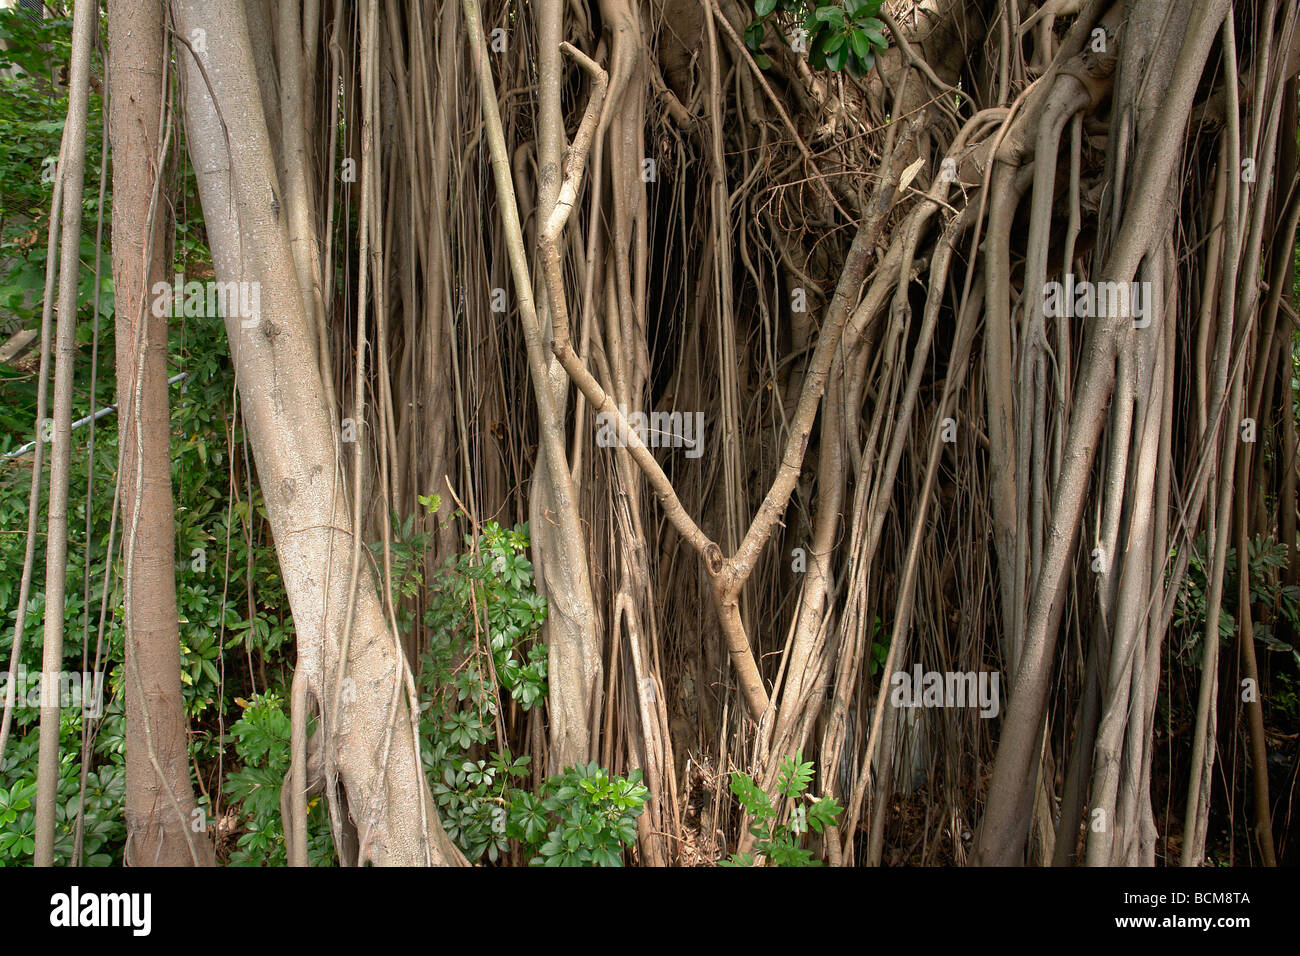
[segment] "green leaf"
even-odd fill
[[[849,59],[849,47],[845,44],[841,43],[836,50],[827,52],[825,59],[827,68],[835,72],[841,71]]]
[[[813,762],[802,762],[801,750],[792,757],[786,757],[781,761],[778,789],[784,796],[791,797],[797,796],[805,791],[813,776]]]
[[[807,809],[807,819],[813,830],[819,833],[823,831],[824,827],[834,825],[843,808],[838,803],[833,796],[826,796],[813,802]]]
[[[884,28],[883,22],[874,18],[868,18],[861,22],[860,27],[872,44],[882,51],[886,50],[888,46],[886,39],[883,32]]]
[[[777,0],[755,0],[754,7],[755,12],[758,17],[765,17],[771,13],[776,7]]]
[[[860,30],[853,30],[849,35],[849,41],[855,54],[859,60],[866,62],[872,57],[870,41],[864,33]]]
[[[739,772],[734,772],[730,782],[730,788],[746,812],[755,817],[764,818],[772,815],[773,811],[769,797],[755,782],[749,775]]]

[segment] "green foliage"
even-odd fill
[[[546,617],[546,603],[534,589],[532,567],[525,555],[529,538],[526,524],[507,531],[490,521],[477,539],[466,535],[467,551],[448,560],[429,586],[424,621],[430,641],[419,672],[425,710],[422,722],[425,766],[445,829],[472,861],[485,857],[495,863],[509,848],[505,822],[515,784],[529,776],[529,757],[514,758],[497,736],[502,690],[525,711],[546,698],[546,646],[535,638]],[[393,548],[395,586],[420,574],[414,557],[425,549],[424,536],[412,534],[409,523],[397,529],[398,542]],[[441,503],[433,495],[420,500],[431,515]]]
[[[508,531],[489,521],[477,541],[466,535],[467,552],[449,560],[432,585],[424,623],[431,631],[431,646],[424,673],[439,684],[448,679],[457,687],[459,701],[472,700],[487,714],[494,716],[499,705],[494,690],[498,682],[525,711],[546,698],[546,645],[533,640],[546,618],[546,604],[533,587],[533,568],[525,553],[529,544],[527,523]]]
[[[39,324],[46,258],[46,230],[67,104],[66,78],[61,76],[70,56],[70,20],[56,5],[47,18],[37,19],[16,8],[0,11],[0,140],[0,292],[0,340],[23,328],[35,329]],[[97,178],[102,153],[99,137],[88,137],[86,157],[87,184],[83,213],[89,226],[81,240],[82,262],[93,263],[95,254],[93,225],[99,212]],[[21,401],[0,403],[0,427],[6,432],[25,432],[33,426],[35,391],[31,376],[25,376],[11,396]],[[101,316],[112,313],[112,280],[106,265],[102,270],[99,307]],[[86,268],[78,279],[78,305],[89,306],[94,290],[93,269]],[[92,88],[88,104],[90,129],[99,128],[103,98]],[[76,341],[86,344],[92,335],[89,310],[80,314]],[[93,54],[92,70],[102,76],[98,50]],[[0,432],[0,451],[9,449]]]
[[[812,762],[803,762],[801,751],[792,756],[784,758],[780,766],[776,794],[770,796],[747,774],[738,771],[732,774],[730,788],[744,812],[754,819],[749,832],[755,837],[754,853],[736,854],[719,865],[733,867],[754,866],[760,857],[770,865],[781,867],[821,866],[821,861],[814,860],[811,851],[802,845],[803,837],[809,830],[820,833],[828,826],[834,825],[842,809],[834,797],[813,798],[806,792],[813,778],[814,766]],[[787,815],[784,811],[788,802],[791,806]]]
[[[870,656],[870,672],[873,677],[877,676],[887,660],[891,641],[891,634],[885,631],[881,619],[877,615],[874,620],[873,633]]]
[[[126,832],[121,812],[125,786],[121,704],[116,702],[105,712],[94,747],[99,763],[87,773],[81,865],[99,867],[119,865]],[[28,865],[34,852],[37,738],[35,731],[11,740],[0,775],[0,866]],[[64,711],[60,723],[60,762],[55,814],[55,865],[73,864],[76,817],[80,800],[80,748],[81,714],[75,708]],[[17,708],[14,717],[30,713],[34,708]]]
[[[36,782],[18,780],[8,792],[0,787],[0,860],[15,861],[34,852],[34,818],[33,803],[36,792]]]
[[[753,0],[755,19],[745,30],[744,39],[759,67],[765,69],[771,67],[771,59],[761,50],[769,22],[779,31],[779,24],[799,23],[788,39],[794,52],[807,54],[810,65],[815,69],[828,69],[836,73],[847,68],[852,75],[861,77],[873,68],[876,56],[888,48],[884,23],[876,17],[883,5],[883,0]]]
[[[612,777],[595,763],[570,767],[546,781],[538,798],[519,791],[511,805],[508,834],[520,840],[534,853],[531,864],[542,866],[620,866],[623,847],[631,845],[636,837],[636,822],[648,797],[648,790],[641,782],[641,770],[634,770],[627,778]]]
[[[1286,621],[1294,630],[1300,630],[1300,592],[1296,587],[1282,584],[1282,572],[1287,566],[1287,548],[1272,538],[1259,536],[1248,543],[1249,591],[1252,608],[1267,612],[1253,620],[1253,636],[1271,650],[1291,654],[1300,665],[1300,652],[1275,637],[1274,626],[1278,620]],[[1175,606],[1174,624],[1185,632],[1185,638],[1179,650],[1180,655],[1198,654],[1208,608],[1208,569],[1213,557],[1207,550],[1207,539],[1204,533],[1196,538]],[[1236,548],[1229,547],[1226,553],[1223,588],[1218,626],[1220,638],[1226,645],[1237,633],[1238,594],[1238,558]]]
[[[536,796],[526,788],[532,770],[529,756],[514,757],[499,734],[503,705],[529,711],[547,698],[547,647],[537,638],[547,615],[546,603],[535,590],[533,568],[526,556],[529,541],[527,524],[507,530],[489,521],[478,538],[465,536],[466,551],[447,561],[428,586],[423,620],[430,641],[420,670],[423,704],[424,761],[444,828],[471,861],[499,862],[515,846],[535,864],[553,866],[620,865],[623,847],[635,840],[635,822],[648,795],[636,770],[628,778],[612,777],[595,763],[569,768],[544,782]],[[391,551],[394,590],[410,598],[420,593],[422,555],[428,544],[409,519],[396,526]],[[440,506],[436,495],[419,499],[431,516]]]
[[[117,455],[116,426],[112,421],[95,429],[89,532],[87,537],[87,485],[91,478],[90,428],[73,432],[69,498],[69,545],[66,568],[68,587],[64,603],[65,671],[82,672],[83,640],[87,656],[86,670],[94,666],[100,604],[108,577],[107,546]],[[122,812],[125,779],[122,752],[123,719],[120,694],[122,637],[119,618],[111,613],[106,623],[101,669],[106,672],[104,716],[89,723],[91,763],[87,773],[81,864],[92,866],[120,865],[125,833]],[[34,806],[39,708],[30,704],[15,707],[11,736],[0,773],[0,865],[30,864],[34,838]],[[0,526],[11,531],[0,538],[0,668],[9,666],[26,542],[31,455],[0,461]],[[82,715],[76,706],[64,709],[60,723],[60,762],[55,814],[55,863],[72,864],[77,813],[81,798]],[[5,191],[0,197],[0,257],[9,270],[0,279],[0,323],[6,332],[35,323],[27,321],[39,310],[39,289],[27,304],[6,296],[4,282],[44,273],[44,238],[26,250],[14,244],[19,199]],[[35,438],[35,375],[19,374],[0,375],[0,450],[10,450]],[[24,643],[17,670],[32,679],[42,668],[39,628],[45,614],[44,584],[45,536],[36,541],[32,589],[27,601]],[[104,362],[92,396],[88,361],[79,361],[73,399],[74,419],[113,401],[112,366]],[[13,90],[31,78],[0,78],[0,170],[6,169],[4,118]],[[112,354],[111,321],[103,321],[100,348],[101,360]],[[79,278],[84,303],[92,298],[93,276],[87,267]],[[92,323],[85,317],[78,325],[77,342],[83,347],[92,335]],[[114,582],[107,599],[109,608],[120,607],[120,583]],[[82,241],[82,261],[94,261],[94,242]],[[45,523],[49,496],[42,496],[37,526]],[[101,298],[100,311],[111,310],[111,295]],[[0,13],[0,33],[11,18],[10,13]],[[6,177],[3,189],[25,187]]]
[[[196,719],[210,720],[219,703],[224,708],[238,694],[254,690],[250,685],[228,687],[222,702],[222,651],[238,649],[243,660],[276,667],[267,680],[272,685],[286,683],[288,667],[281,654],[293,641],[292,624],[260,490],[246,478],[243,429],[233,419],[232,396],[233,375],[224,328],[220,319],[190,319],[179,321],[171,332],[171,373],[186,372],[186,378],[172,387],[172,479],[175,499],[176,585],[183,658],[182,681],[187,714]],[[216,757],[214,739],[204,756]],[[236,476],[236,487],[231,487],[232,471]]]
[[[248,702],[239,701],[244,708],[243,715],[230,731],[242,766],[226,778],[225,792],[238,806],[246,828],[229,860],[236,866],[283,866],[288,863],[280,804],[281,787],[290,765],[290,721],[285,712],[283,696],[277,692],[256,695]],[[318,798],[310,801],[308,811],[308,856],[312,866],[330,865],[333,858],[333,849],[324,808]]]

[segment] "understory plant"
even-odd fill
[[[814,763],[802,761],[802,751],[783,759],[780,765],[776,793],[769,796],[747,773],[733,772],[729,787],[745,813],[753,819],[748,832],[754,837],[753,852],[738,853],[718,865],[730,867],[749,867],[764,862],[768,865],[780,867],[809,867],[823,865],[804,844],[807,832],[823,833],[825,827],[834,825],[843,808],[832,795],[815,799],[807,791],[814,774]]]
[[[240,866],[287,866],[287,854],[280,804],[281,788],[291,761],[289,716],[285,713],[285,700],[280,691],[254,695],[251,700],[236,699],[236,703],[243,708],[243,714],[230,731],[241,766],[226,778],[226,795],[238,804],[244,829],[230,857],[230,864]],[[318,796],[308,801],[308,858],[312,866],[329,865],[334,857],[325,809]]]
[[[488,521],[479,537],[465,536],[466,551],[448,561],[431,583],[424,621],[430,642],[419,672],[425,707],[422,721],[425,765],[444,828],[471,861],[499,862],[515,845],[523,858],[538,866],[621,866],[622,850],[636,839],[635,821],[649,795],[638,770],[626,777],[612,776],[595,763],[570,767],[543,782],[536,795],[528,789],[531,757],[513,755],[501,732],[505,708],[515,708],[524,719],[547,698],[547,647],[538,637],[548,605],[535,589],[533,568],[526,555],[529,542],[527,523],[508,529]],[[406,570],[425,541],[413,538],[409,522],[399,526],[398,564]],[[439,507],[435,496],[420,499],[432,514]]]
[[[876,56],[888,49],[884,22],[877,18],[884,0],[753,0],[755,18],[745,30],[744,39],[760,68],[767,69],[772,65],[770,57],[761,50],[770,23],[778,31],[780,22],[795,26],[786,39],[795,54],[806,54],[813,69],[838,72],[846,68],[855,77],[863,76],[874,67]]]
[[[1288,560],[1287,547],[1271,537],[1258,536],[1248,542],[1249,597],[1252,608],[1256,609],[1253,630],[1254,637],[1272,651],[1290,654],[1300,666],[1300,652],[1276,636],[1276,624],[1285,622],[1293,633],[1300,632],[1300,590],[1283,582]],[[1182,655],[1192,654],[1197,660],[1208,604],[1208,581],[1207,566],[1210,557],[1205,533],[1196,538],[1175,606],[1174,623],[1187,635],[1179,650]],[[1226,551],[1224,578],[1218,626],[1220,638],[1226,643],[1236,635],[1239,598],[1237,548],[1229,547]]]
[[[641,770],[634,770],[626,777],[611,776],[595,762],[570,767],[544,782],[539,797],[517,790],[511,804],[507,834],[521,841],[532,855],[530,865],[553,866],[622,866],[622,850],[636,839],[636,822],[648,797],[648,790],[642,783]]]

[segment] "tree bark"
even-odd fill
[[[108,0],[110,125],[113,159],[112,253],[116,309],[117,392],[123,539],[127,547],[126,642],[126,865],[212,865],[213,847],[200,818],[196,829],[195,802],[189,775],[188,736],[181,687],[175,564],[167,374],[168,312],[155,306],[151,291],[167,274],[162,228],[169,206],[160,194],[163,154],[160,148],[164,79],[164,2]]]
[[[81,3],[74,11],[68,111],[62,153],[63,190],[58,307],[56,326],[52,444],[50,460],[50,492],[48,513],[37,795],[35,814],[35,865],[54,865],[55,814],[59,776],[60,713],[58,698],[60,673],[63,668],[63,637],[65,605],[69,483],[71,456],[71,413],[76,346],[75,339],[78,289],[91,42],[98,16],[98,3]]]
[[[440,827],[420,764],[407,693],[407,664],[383,614],[374,577],[368,565],[358,569],[356,590],[349,594],[353,545],[348,496],[339,461],[339,423],[331,420],[315,356],[316,330],[299,289],[267,125],[261,109],[247,26],[239,0],[172,0],[178,31],[191,45],[180,54],[185,76],[185,116],[189,150],[197,176],[217,280],[259,282],[260,316],[227,316],[226,325],[245,419],[297,633],[298,661],[326,728],[327,795],[337,811],[340,782],[362,842],[358,861],[380,865],[459,864],[464,859]],[[390,707],[395,688],[400,690],[391,722]],[[196,30],[203,41],[201,50],[192,42]],[[352,603],[350,634],[344,625]],[[337,842],[342,824],[334,820]]]

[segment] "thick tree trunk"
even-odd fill
[[[168,275],[163,238],[170,207],[159,189],[164,155],[160,148],[164,75],[163,0],[108,0],[110,133],[113,150],[113,269],[116,298],[116,354],[122,525],[127,557],[126,632],[126,808],[128,865],[193,865],[213,863],[213,847],[196,809],[189,773],[188,738],[181,688],[175,577],[167,367],[167,311],[154,307],[153,287]]]
[[[315,356],[316,330],[300,293],[272,148],[262,110],[247,27],[239,0],[173,0],[179,34],[191,44],[180,56],[184,71],[186,129],[218,281],[259,282],[260,316],[225,317],[243,410],[297,632],[299,662],[325,727],[327,791],[337,810],[336,779],[341,782],[361,841],[359,861],[383,865],[454,864],[463,860],[439,825],[419,760],[408,695],[409,672],[397,640],[385,620],[370,567],[356,568],[356,589],[350,593],[354,546],[346,486],[339,464],[339,423],[331,420]],[[336,842],[344,823],[335,818]]]

